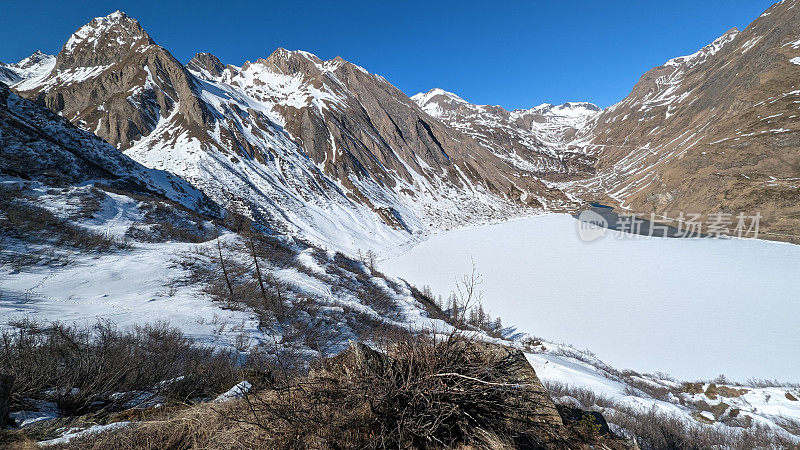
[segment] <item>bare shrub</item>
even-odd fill
[[[748,428],[718,427],[690,423],[683,418],[661,412],[655,409],[644,411],[618,405],[604,412],[608,421],[621,427],[637,438],[637,442],[643,450],[676,449],[699,450],[713,448],[738,449],[745,450],[760,448],[768,449],[793,448],[795,444],[764,424],[752,423]]]
[[[370,307],[382,316],[393,319],[399,319],[401,315],[396,300],[384,289],[368,280],[361,284],[356,295],[362,303]]]
[[[605,396],[598,394],[594,391],[579,387],[574,386],[556,381],[543,380],[542,382],[545,387],[553,398],[570,397],[575,398],[583,408],[602,407],[610,407],[616,405],[613,400]]]
[[[86,191],[74,194],[68,199],[68,203],[73,204],[78,208],[77,212],[74,217],[77,218],[89,218],[93,216],[102,209],[102,202],[105,197],[105,193],[101,190],[95,187],[92,187]]]
[[[101,410],[113,410],[130,407],[131,402],[142,402],[157,396],[183,401],[214,395],[224,386],[235,381],[236,375],[234,355],[195,345],[178,330],[163,323],[136,327],[122,331],[107,322],[98,322],[95,326],[83,328],[56,323],[47,326],[27,321],[15,324],[18,328],[3,333],[0,345],[0,367],[15,376],[12,402],[18,408],[24,407],[32,400],[54,401],[63,413],[69,415]]]
[[[449,314],[463,329],[468,323],[468,317],[470,310],[482,303],[483,293],[479,290],[480,286],[483,282],[483,277],[477,271],[473,261],[471,273],[464,275],[456,284],[456,290],[451,296],[449,300],[448,309]]]

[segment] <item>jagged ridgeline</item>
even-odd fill
[[[644,448],[792,448],[797,445],[800,389],[796,384],[754,380],[682,382],[665,375],[616,370],[588,352],[532,337],[508,326],[516,317],[490,318],[481,305],[475,269],[447,300],[378,270],[376,259],[401,251],[432,232],[538,212],[573,212],[591,202],[672,217],[677,213],[761,213],[761,237],[800,242],[800,113],[800,3],[790,0],[778,2],[741,32],[734,28],[694,54],[673,59],[645,73],[624,101],[605,109],[583,101],[514,110],[472,103],[440,88],[409,97],[385,79],[339,57],[325,61],[308,52],[279,49],[237,66],[200,52],[184,65],[133,19],[120,11],[94,19],[74,32],[55,56],[37,52],[15,64],[0,64],[0,376],[0,448],[8,435],[26,444],[53,438],[65,447],[170,446],[184,439],[196,447],[337,447],[476,447],[637,448],[611,432],[623,430]],[[580,282],[593,274],[559,263],[553,267]],[[562,256],[568,249],[513,251],[524,257]],[[87,424],[100,424],[75,437],[61,436]],[[539,288],[522,290],[526,297],[546,297]],[[608,281],[609,265],[598,265],[599,279]],[[575,309],[555,305],[571,314],[565,326],[575,325]],[[717,351],[705,340],[698,348]]]
[[[307,239],[349,250],[372,244],[406,242],[413,234],[488,219],[499,219],[533,208],[560,209],[572,203],[559,189],[542,181],[553,172],[555,177],[579,175],[592,170],[584,163],[566,166],[572,156],[565,157],[537,142],[529,159],[544,159],[541,169],[533,173],[469,135],[436,119],[384,79],[340,58],[324,61],[307,52],[278,49],[267,57],[238,66],[224,64],[211,54],[200,53],[184,66],[150,36],[136,20],[120,12],[94,19],[73,34],[56,57],[44,59],[39,70],[22,71],[9,68],[16,78],[15,91],[52,109],[78,126],[96,134],[144,166],[172,172],[191,182],[215,201],[284,232],[301,234]]]

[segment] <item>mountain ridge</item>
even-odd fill
[[[732,29],[694,54],[672,59],[644,74],[625,99],[603,111],[571,143],[572,148],[598,158],[597,175],[581,184],[573,183],[574,195],[618,205],[633,211],[674,220],[681,213],[762,214],[761,230],[767,238],[800,242],[800,211],[797,207],[800,158],[797,119],[797,77],[800,67],[790,61],[799,55],[796,30],[800,23],[800,9],[796,0],[776,3],[743,30]]]
[[[570,102],[508,111],[499,106],[474,104],[438,88],[408,97],[383,78],[341,58],[323,60],[305,51],[279,48],[263,58],[237,65],[225,64],[210,53],[199,53],[184,65],[156,43],[137,21],[118,11],[80,27],[63,46],[51,71],[16,82],[13,90],[56,111],[149,166],[177,173],[242,213],[290,233],[310,233],[323,242],[328,231],[313,228],[334,209],[333,228],[344,229],[353,244],[366,234],[377,234],[398,242],[432,231],[534,211],[572,211],[593,199],[638,212],[655,212],[663,216],[675,208],[709,211],[716,205],[749,210],[765,204],[768,232],[795,234],[800,220],[793,208],[795,170],[792,153],[780,153],[771,142],[768,149],[734,156],[744,168],[753,157],[770,166],[737,175],[727,157],[704,162],[711,146],[753,137],[743,130],[772,113],[771,95],[781,96],[781,104],[791,101],[794,85],[781,73],[794,68],[796,1],[778,2],[743,31],[733,28],[692,55],[676,57],[642,75],[625,100],[602,110],[587,102]],[[766,119],[773,128],[758,128],[756,134],[786,134],[781,139],[792,137],[791,128],[778,124],[797,115],[786,114]],[[752,107],[764,110],[751,120],[744,111]],[[353,230],[341,224],[359,216]],[[775,78],[775,87],[759,82]],[[313,203],[319,212],[305,214]],[[728,129],[745,136],[729,136]]]
[[[398,243],[414,238],[415,234],[492,218],[496,220],[536,208],[566,208],[573,202],[560,190],[528,172],[517,168],[465,135],[426,115],[417,105],[385,79],[339,57],[324,61],[307,52],[276,49],[269,56],[238,66],[224,64],[213,55],[201,53],[184,65],[151,38],[138,22],[119,11],[80,26],[63,47],[50,74],[15,84],[15,91],[63,115],[77,125],[96,134],[145,165],[179,174],[209,194],[214,200],[284,232],[310,235],[315,242],[331,241],[329,225],[344,231],[353,245],[367,234]]]
[[[457,95],[435,87],[426,93],[415,94],[412,98],[428,114],[469,135],[496,154],[518,169],[532,173],[550,182],[584,178],[591,175],[593,161],[582,154],[568,151],[565,144],[577,131],[583,127],[588,119],[601,110],[589,102],[576,102],[557,105],[544,104],[528,109],[506,110],[500,106],[472,104]],[[558,115],[552,111],[573,111],[574,114]]]

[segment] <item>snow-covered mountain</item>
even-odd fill
[[[48,74],[53,68],[55,64],[55,56],[46,54],[38,50],[30,56],[14,64],[6,64],[0,63],[0,82],[10,86],[24,81],[28,79],[37,78]]]
[[[560,105],[554,105],[546,103],[530,109],[520,109],[511,111],[511,118],[524,128],[530,129],[544,144],[564,150],[564,145],[573,139],[576,133],[584,128],[589,120],[601,113],[601,108],[591,103],[585,102],[568,102]]]
[[[610,201],[638,211],[761,211],[772,237],[797,232],[799,222],[800,142],[797,131],[800,64],[798,0],[779,2],[743,32],[733,30],[695,54],[673,59],[645,74],[626,100],[604,111],[589,103],[546,104],[522,111],[472,104],[440,88],[409,98],[384,79],[340,58],[325,61],[307,52],[282,50],[240,66],[225,64],[210,53],[199,53],[185,65],[156,43],[137,21],[118,11],[78,28],[55,57],[37,53],[16,64],[0,66],[0,77],[13,87],[0,86],[0,179],[4,195],[0,260],[1,327],[20,316],[81,322],[111,317],[123,326],[165,318],[206,342],[235,347],[241,338],[310,355],[325,354],[386,325],[399,328],[447,330],[446,313],[405,281],[378,273],[370,256],[359,262],[328,249],[351,252],[406,243],[424,232],[539,210],[566,209],[586,200]],[[764,386],[726,382],[681,383],[662,374],[650,375],[616,371],[588,353],[505,329],[493,330],[506,344],[521,348],[559,401],[620,416],[662,411],[692,429],[743,432],[758,423],[796,443],[800,405],[797,385]],[[35,209],[49,211],[66,230],[127,243],[127,247],[96,250],[55,242],[46,226],[23,215]],[[284,317],[258,314],[264,292],[260,270],[270,275],[270,287],[294,312]],[[254,233],[235,219],[223,220],[216,204],[271,226],[277,233]],[[43,239],[29,239],[28,225],[39,226]],[[568,267],[578,283],[588,277]]]
[[[576,194],[587,199],[600,199],[645,213],[653,212],[674,218],[679,212],[712,214],[716,212],[762,214],[761,227],[762,237],[800,242],[800,112],[797,105],[800,100],[798,81],[800,74],[800,3],[796,0],[785,0],[775,4],[742,31],[732,29],[694,54],[673,59],[643,75],[627,97],[591,120],[572,144],[598,159],[598,172],[592,180],[575,184]]]
[[[388,81],[340,58],[324,61],[306,52],[279,49],[266,58],[236,66],[223,64],[211,54],[199,54],[184,67],[165,49],[157,45],[137,21],[120,12],[95,19],[75,32],[61,49],[51,71],[15,85],[21,96],[37,100],[86,130],[91,131],[148,167],[169,171],[187,179],[219,203],[242,212],[283,232],[300,234],[312,241],[346,250],[406,242],[418,233],[490,219],[500,219],[533,208],[561,209],[571,202],[561,191],[542,182],[548,170],[563,171],[564,161],[550,154],[535,175],[467,135],[429,116]]]
[[[567,179],[583,178],[593,173],[592,160],[584,155],[566,151],[565,143],[572,139],[576,131],[584,126],[589,119],[601,110],[591,103],[568,103],[558,106],[544,104],[532,109],[508,111],[499,106],[472,104],[452,93],[437,88],[411,97],[425,112],[473,138],[491,151],[519,169],[533,173],[547,180],[559,181]]]

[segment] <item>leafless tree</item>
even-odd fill
[[[477,271],[476,265],[473,260],[471,272],[463,276],[456,284],[456,291],[453,297],[453,304],[454,306],[452,314],[454,320],[462,325],[467,323],[468,314],[471,309],[482,303],[483,296],[483,292],[478,289],[483,282],[483,277]]]
[[[218,232],[216,240],[216,244],[218,252],[219,262],[230,296],[231,302],[234,298],[234,293],[230,278],[226,267],[225,260],[223,256],[221,242],[221,237]]]

